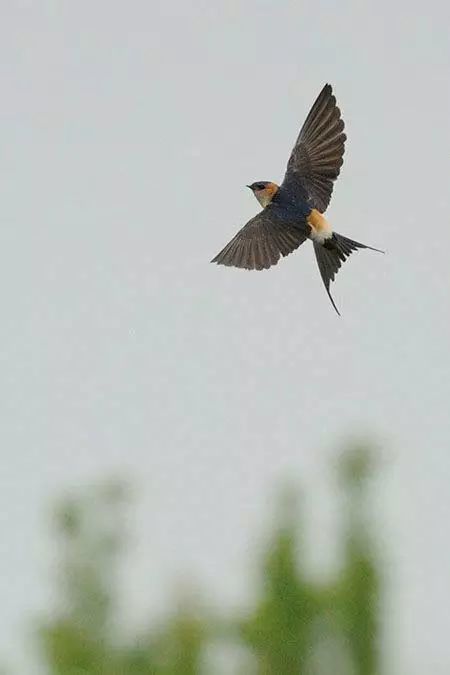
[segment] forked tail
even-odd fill
[[[323,243],[313,242],[316,257],[320,273],[328,295],[333,306],[338,315],[341,315],[332,297],[330,291],[330,284],[334,279],[343,262],[345,262],[351,253],[359,249],[368,249],[383,253],[384,251],[362,244],[344,236],[334,232],[332,236]]]

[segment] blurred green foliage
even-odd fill
[[[362,449],[355,449],[345,455],[339,467],[343,490],[343,530],[341,548],[343,555],[339,572],[330,583],[313,582],[304,571],[302,547],[303,531],[298,502],[292,493],[283,493],[277,525],[270,534],[260,567],[259,592],[252,608],[236,616],[210,616],[186,603],[162,624],[152,625],[132,640],[121,635],[116,593],[121,554],[124,547],[124,528],[123,519],[126,495],[120,485],[110,485],[90,492],[83,497],[65,500],[57,514],[57,528],[60,539],[60,608],[39,630],[39,641],[44,662],[50,675],[189,675],[222,673],[256,675],[380,675],[379,622],[380,579],[371,537],[367,509],[367,480],[371,472],[370,456]],[[213,662],[217,644],[234,656],[229,661]]]

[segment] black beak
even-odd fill
[[[252,190],[253,190],[252,186],[250,185],[246,185],[246,187],[247,187]]]

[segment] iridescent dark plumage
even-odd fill
[[[371,248],[332,232],[331,228],[322,214],[327,209],[332,195],[334,182],[339,175],[343,160],[346,138],[343,121],[330,85],[326,84],[311,109],[302,127],[289,159],[285,176],[281,186],[265,181],[254,182],[249,186],[264,209],[247,223],[212,261],[219,264],[254,270],[266,269],[277,263],[281,256],[285,256],[297,249],[307,238],[312,239],[322,279],[334,308],[338,311],[331,296],[329,287],[342,263],[356,248]]]

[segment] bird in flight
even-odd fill
[[[330,291],[330,286],[342,264],[356,249],[380,250],[358,242],[334,232],[324,215],[331,198],[334,182],[339,175],[343,160],[346,139],[343,120],[330,84],[326,84],[315,101],[302,127],[290,157],[284,179],[280,186],[270,181],[258,181],[248,185],[263,209],[245,225],[211,262],[251,270],[267,269],[278,263],[280,257],[290,254],[308,239],[312,241],[320,273],[328,295],[335,310],[339,313]]]

